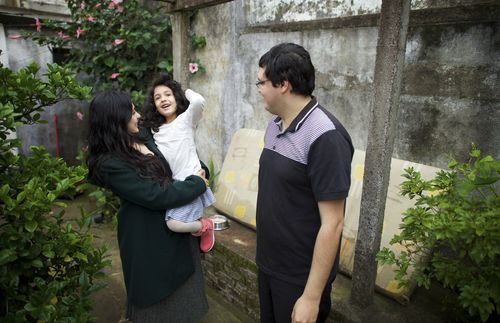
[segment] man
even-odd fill
[[[261,322],[324,322],[329,314],[331,303],[330,295],[333,281],[337,273],[345,202],[350,184],[350,166],[354,150],[348,133],[336,118],[322,107],[312,95],[315,85],[315,71],[308,52],[301,46],[290,43],[275,45],[260,58],[257,84],[266,109],[274,115],[266,130],[264,149],[260,158],[259,185],[257,204],[257,264],[259,268],[259,290]]]

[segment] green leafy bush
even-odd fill
[[[116,226],[117,222],[117,216],[120,206],[120,202],[119,198],[110,191],[110,190],[95,186],[91,186],[93,190],[89,193],[89,197],[95,200],[96,206],[96,213],[101,213],[104,221],[111,222]]]
[[[71,21],[65,22],[50,20],[41,20],[41,27],[44,32],[32,32],[28,34],[41,45],[47,45],[51,48],[70,48],[68,63],[71,68],[78,72],[84,72],[90,77],[86,80],[97,91],[105,89],[116,88],[131,92],[136,105],[142,104],[144,98],[143,93],[147,84],[154,73],[160,71],[172,72],[171,23],[169,17],[162,8],[158,5],[151,9],[145,8],[141,1],[135,0],[122,1],[118,0],[109,1],[97,0],[67,0],[71,16]],[[53,32],[47,33],[47,28]]]
[[[100,214],[103,216],[102,220],[107,222],[111,222],[115,227],[117,224],[117,216],[120,206],[120,202],[119,198],[115,195],[111,191],[89,183],[86,183],[84,187],[88,195],[89,198],[95,201],[95,205],[96,207],[90,215],[95,216]],[[85,154],[84,150],[80,150],[76,159],[80,161],[82,167],[87,168],[85,161]]]
[[[79,191],[87,172],[82,166],[70,167],[60,158],[52,158],[43,147],[31,147],[32,155],[28,157],[15,154],[14,149],[20,145],[20,139],[9,139],[19,125],[41,123],[39,112],[46,107],[66,98],[83,99],[88,98],[91,89],[79,86],[68,69],[49,64],[45,82],[36,77],[40,68],[33,64],[15,73],[0,65],[0,247],[0,320],[7,322],[90,322],[90,294],[103,286],[101,269],[109,262],[104,258],[105,248],[96,249],[92,245],[92,235],[87,233],[91,221],[81,208],[81,219],[74,221],[76,226],[64,219],[65,204],[60,197],[71,197]]]
[[[397,265],[397,277],[403,286],[408,283],[408,271],[411,266],[415,268],[414,276],[419,285],[429,288],[431,279],[436,279],[446,287],[457,293],[460,305],[473,317],[479,317],[483,322],[498,309],[500,302],[500,224],[500,199],[499,194],[500,162],[489,156],[482,157],[480,151],[473,146],[470,154],[471,161],[461,164],[454,160],[449,163],[450,171],[439,171],[434,179],[427,181],[422,179],[420,173],[412,168],[406,169],[403,176],[408,179],[400,185],[402,195],[416,200],[415,207],[406,210],[400,227],[401,232],[393,237],[391,244],[401,244],[404,250],[398,255],[385,247],[378,255],[378,261]],[[420,257],[428,261],[417,262]]]

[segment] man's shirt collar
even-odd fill
[[[317,108],[319,104],[313,95],[311,100],[300,112],[294,119],[286,130],[283,131],[282,127],[283,123],[282,119],[279,116],[274,119],[274,122],[282,132],[278,136],[284,135],[287,131],[293,133],[299,130],[302,125],[312,112]]]

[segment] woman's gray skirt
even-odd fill
[[[204,288],[204,280],[201,265],[199,243],[197,237],[191,237],[192,254],[194,259],[195,271],[193,275],[180,287],[165,299],[149,307],[143,308],[136,307],[131,304],[128,305],[127,314],[127,318],[134,323],[166,323],[170,322],[181,323],[186,323],[199,322],[208,310],[208,303]]]

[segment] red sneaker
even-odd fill
[[[215,242],[215,236],[213,228],[213,221],[210,219],[202,218],[201,220],[200,218],[201,225],[200,250],[205,253],[210,251],[213,247]]]

